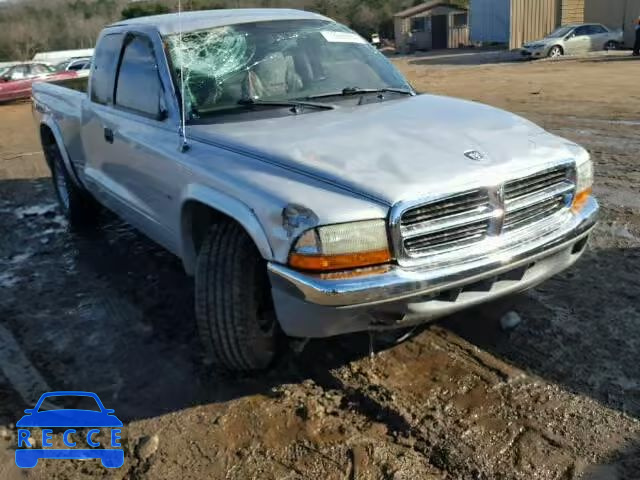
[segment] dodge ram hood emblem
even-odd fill
[[[470,159],[474,161],[480,162],[481,161],[486,160],[486,156],[482,153],[478,151],[474,150],[469,150],[464,153],[465,156]]]

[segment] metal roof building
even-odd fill
[[[470,0],[470,20],[471,40],[475,42],[508,44],[510,48],[518,48],[528,41],[543,37],[554,29],[558,23],[561,2],[557,0]],[[572,0],[561,0],[565,2]]]
[[[625,34],[625,45],[632,45],[635,32],[634,22],[640,15],[640,0],[470,0],[470,35],[473,42],[508,44],[510,48],[519,48],[524,43],[544,37],[558,26],[575,23],[600,23],[614,29],[623,29]]]

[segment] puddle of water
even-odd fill
[[[14,275],[10,273],[6,272],[7,273],[0,273],[0,288],[11,288],[18,284],[19,280],[19,278]]]
[[[25,207],[20,207],[14,210],[15,215],[20,219],[30,216],[35,216],[44,215],[53,212],[57,209],[57,204],[53,203],[48,204],[44,204]]]
[[[33,256],[33,252],[25,252],[27,253],[18,254],[11,257],[10,262],[11,264],[16,265],[21,263],[29,259]]]

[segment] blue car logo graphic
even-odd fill
[[[16,465],[21,468],[34,468],[40,459],[100,459],[103,466],[109,468],[120,468],[124,462],[124,451],[119,441],[121,432],[122,422],[113,414],[114,410],[105,408],[96,393],[73,391],[48,392],[41,396],[34,408],[25,410],[26,415],[17,422],[18,432],[18,448],[15,454]],[[63,396],[82,397],[89,397],[95,400],[100,411],[77,409],[67,409],[44,411],[38,411],[45,400],[52,397],[65,397]],[[53,437],[53,429],[65,428],[62,438],[64,445],[69,448],[61,449],[54,449],[51,441]],[[30,442],[32,428],[42,428],[42,449],[37,449]],[[110,429],[108,445],[101,445],[96,437],[101,433],[101,429]],[[86,434],[78,432],[77,428],[90,428]],[[88,448],[79,448],[85,444]]]

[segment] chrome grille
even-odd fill
[[[544,171],[524,178],[507,182],[504,186],[504,197],[506,201],[525,196],[537,192],[570,180],[570,176],[572,169],[566,166],[562,166]]]
[[[574,170],[566,166],[551,169],[520,179],[508,182],[504,185],[505,214],[503,228],[504,232],[514,230],[536,222],[552,215],[569,206],[572,202],[575,187],[572,181]]]
[[[490,188],[471,190],[404,209],[394,222],[397,239],[396,245],[400,250],[400,257],[417,258],[445,253],[472,246],[490,237],[512,232],[548,218],[570,206],[575,192],[574,178],[575,174],[573,165],[564,165],[552,168]]]
[[[444,231],[440,231],[433,233],[429,233],[425,234],[405,240],[404,245],[406,251],[415,254],[427,251],[431,252],[436,249],[447,249],[460,248],[480,240],[487,236],[489,225],[489,221],[481,221],[472,224],[450,228]]]
[[[486,191],[478,190],[468,192],[414,208],[405,212],[401,220],[403,227],[408,227],[425,222],[431,221],[464,213],[488,205],[488,196]]]
[[[419,256],[437,251],[449,250],[463,247],[480,240],[488,234],[489,220],[492,215],[488,191],[479,189],[461,193],[407,210],[402,216],[400,223],[401,234],[403,239],[403,249],[409,256]]]

